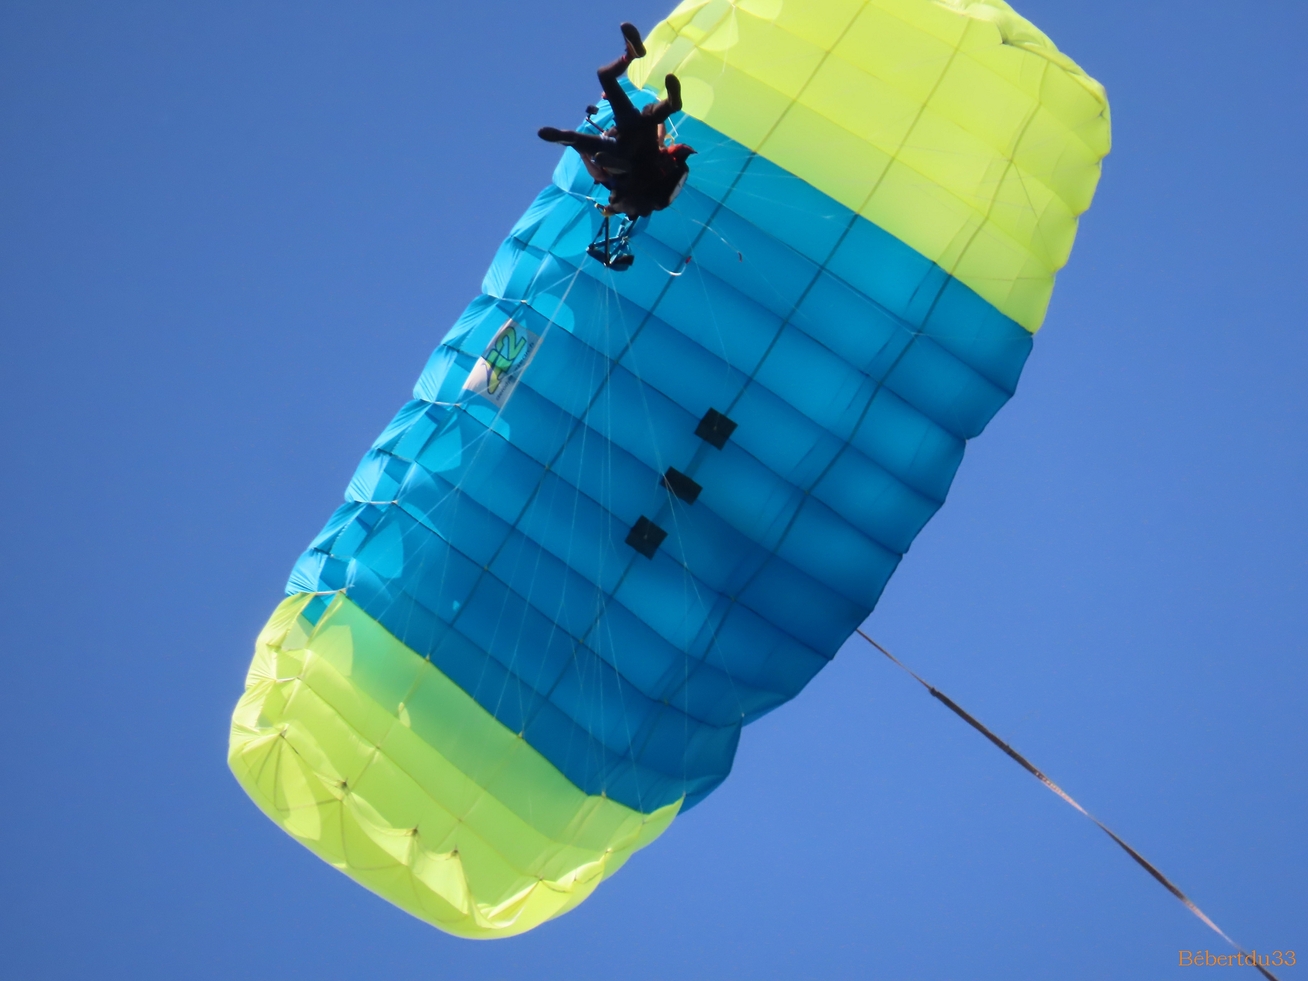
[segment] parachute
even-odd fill
[[[1001,0],[687,0],[650,34],[624,85],[638,106],[659,98],[655,81],[674,71],[683,82],[684,113],[669,120],[676,139],[696,147],[689,182],[672,207],[634,225],[622,244],[634,261],[617,269],[587,254],[600,233],[605,196],[570,149],[495,256],[478,295],[438,346],[406,403],[364,457],[340,507],[293,569],[284,599],[262,632],[231,730],[229,765],[243,788],[274,822],[325,860],[394,904],[452,934],[483,939],[518,934],[570,909],[728,776],[743,726],[794,697],[866,619],[913,538],[943,502],[965,447],[1011,396],[1110,145],[1104,89]]]

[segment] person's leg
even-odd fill
[[[611,63],[600,68],[597,73],[604,95],[610,106],[616,126],[621,130],[626,128],[638,121],[640,115],[621,86],[619,80],[626,71],[630,63],[630,59],[624,55]]]
[[[644,113],[652,118],[658,123],[663,123],[669,115],[681,111],[682,105],[681,85],[679,79],[673,74],[668,74],[665,78],[667,97],[659,102],[645,108]]]
[[[614,148],[615,142],[612,138],[602,135],[587,133],[581,133],[574,130],[560,130],[553,127],[542,127],[538,132],[539,137],[548,142],[558,143],[574,147],[580,152],[587,154],[594,154]]]
[[[611,188],[613,181],[613,176],[599,163],[594,155],[583,151],[581,157],[584,165],[590,177],[597,183],[607,188]]]
[[[626,45],[625,53],[613,62],[598,69],[597,74],[604,94],[610,105],[616,125],[621,129],[636,121],[640,115],[621,86],[619,80],[626,71],[632,61],[644,56],[646,52],[639,32],[634,25],[625,22],[620,26]]]

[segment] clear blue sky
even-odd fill
[[[575,912],[522,938],[481,944],[446,937],[369,895],[298,846],[255,810],[224,766],[228,724],[258,629],[278,599],[291,564],[333,509],[361,453],[405,398],[430,350],[476,290],[497,243],[548,177],[558,151],[533,136],[541,123],[567,124],[594,95],[593,66],[614,53],[617,20],[653,26],[671,0],[438,3],[39,3],[0,8],[0,460],[0,589],[6,738],[0,939],[8,977],[169,979],[1172,978],[1178,949],[1221,944],[1098,832],[878,657],[854,643],[795,701],[746,730],[733,777]],[[876,636],[1001,733],[1153,859],[1246,946],[1308,950],[1308,506],[1308,343],[1305,226],[1308,14],[1299,3],[1025,1],[1020,8],[1109,88],[1116,145],[1016,397],[970,449],[948,503],[917,541],[869,623]]]

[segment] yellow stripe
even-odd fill
[[[655,839],[675,817],[679,802],[646,816],[605,798],[586,795],[516,734],[509,731],[428,661],[406,647],[343,595],[335,598],[315,627],[300,614],[312,596],[302,593],[281,603],[258,640],[245,691],[234,712],[228,763],[244,789],[271,819],[325,860],[396,905],[450,933],[475,939],[519,934],[576,906],[636,850]]]
[[[1028,330],[1035,331],[1044,319],[1055,274],[1067,261],[1080,215],[1089,206],[1110,141],[1109,110],[1103,88],[1001,0],[687,0],[649,35],[648,54],[629,71],[634,84],[661,87],[664,74],[674,71],[682,81],[687,112],[828,194],[931,259]]]

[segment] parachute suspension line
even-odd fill
[[[540,573],[542,554],[537,552],[532,568],[527,578],[525,589],[520,587],[517,591],[524,602],[524,610],[515,627],[508,619],[507,610],[514,588],[506,588],[502,597],[493,636],[500,636],[501,626],[505,627],[505,636],[512,634],[511,654],[506,665],[506,671],[496,698],[493,713],[498,717],[509,691],[510,679],[514,673],[531,609],[539,607],[533,596]],[[565,307],[566,302],[582,273],[581,268],[576,268],[568,281],[567,286],[548,315],[543,307],[535,312],[547,317],[547,321],[541,331],[539,343],[543,343],[556,324],[559,311]],[[515,315],[521,310],[530,306],[526,297],[534,296],[534,288],[545,267],[542,262],[523,291],[523,299],[519,300]],[[517,706],[524,730],[531,720],[522,701],[523,694],[519,691]],[[488,428],[476,438],[480,440],[476,455],[480,454],[492,435],[492,429]],[[486,565],[485,574],[490,574],[489,568],[503,551],[506,542],[502,542]],[[548,642],[552,642],[555,631],[559,629],[557,611],[551,622]],[[515,559],[512,572],[507,574],[516,580],[522,557],[520,553]],[[497,423],[507,407],[507,398],[505,404],[497,408],[494,418]],[[453,627],[466,606],[456,612],[450,622]],[[515,528],[525,512],[525,508],[514,523]],[[478,796],[478,800],[486,794],[484,788]],[[461,489],[463,476],[455,487]],[[446,575],[442,569],[442,582]]]
[[[736,253],[739,263],[744,261],[743,253],[715,228],[704,222],[690,215],[680,211],[674,207],[678,214],[716,236],[727,248]],[[690,257],[688,256],[685,261],[689,263]]]
[[[949,697],[930,684],[860,628],[856,633],[927,690],[930,694],[977,731],[1064,801],[1090,820],[1201,921],[1236,950],[1269,981],[1277,981],[1276,976],[1257,962],[1256,958],[1230,937],[1187,896],[1155,866],[1105,824],[1088,811],[1040,770]]]
[[[383,503],[398,507],[411,518],[445,540],[448,549],[439,564],[438,581],[444,583],[447,577],[452,556],[453,547],[442,533],[438,522],[429,516],[404,509],[397,500]],[[566,302],[582,271],[577,268],[569,281],[566,289],[541,332],[542,340],[546,337],[556,322],[558,311]],[[472,458],[474,462],[479,458],[492,439],[496,438],[492,427],[487,427],[473,438],[466,448],[472,450]],[[442,508],[462,491],[464,476],[460,475],[454,483],[451,489],[440,496],[435,503],[431,513],[436,513],[436,508]],[[418,566],[418,577],[425,580],[431,572],[437,571],[435,564],[424,555]],[[508,693],[508,682],[507,675],[495,700],[494,713],[498,713]],[[509,598],[509,592],[505,591],[495,629],[497,635],[506,618],[505,612]],[[454,610],[449,620],[450,627],[455,628],[467,607],[466,603]],[[381,618],[386,618],[400,599],[397,595],[387,602],[381,614]],[[464,411],[461,402],[439,403],[457,412]],[[536,571],[533,570],[525,599],[529,604],[531,599],[530,592],[536,578]],[[414,612],[411,607],[403,625],[406,632],[411,625]],[[539,268],[526,288],[528,294],[541,274]],[[525,628],[525,615],[516,627],[519,640]],[[457,729],[460,739],[467,724],[467,719],[461,719]],[[510,671],[516,660],[516,654],[519,644],[516,640],[513,645],[514,654],[510,660]],[[487,791],[483,787],[478,793],[469,808],[486,795]],[[497,422],[504,412],[503,405],[497,409],[494,417]],[[403,724],[397,719],[389,726],[388,730]],[[489,565],[494,561],[493,557],[482,574],[489,574]],[[408,701],[412,694],[412,690],[405,695],[404,702]],[[339,592],[348,595],[348,589],[350,584]],[[507,624],[504,629],[513,630],[512,624]],[[496,558],[503,547],[495,552]],[[553,626],[557,630],[557,622]],[[545,311],[540,311],[543,317]]]
[[[682,268],[675,271],[662,266],[657,260],[653,260],[655,264],[667,275],[673,277],[678,277],[684,274],[686,270],[685,266],[691,262],[690,257],[686,257],[682,262]]]

